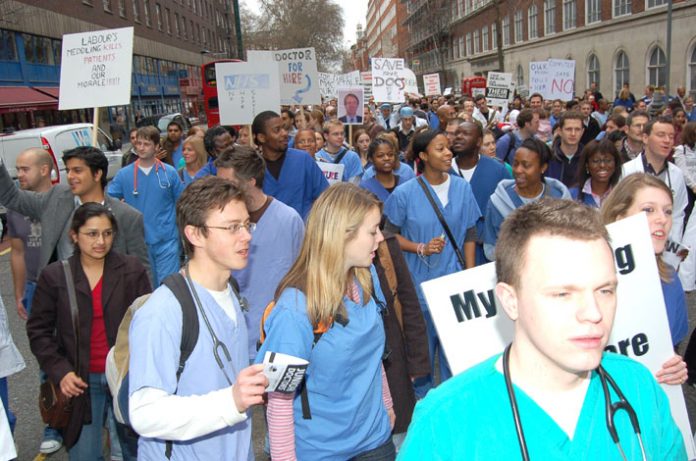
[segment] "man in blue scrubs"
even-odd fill
[[[683,438],[672,418],[666,395],[646,368],[629,358],[604,352],[612,328],[616,304],[617,277],[607,232],[596,212],[572,201],[543,199],[518,209],[509,215],[502,227],[496,250],[497,296],[506,313],[514,322],[514,339],[508,354],[494,356],[442,384],[418,404],[399,458],[405,460],[438,459],[519,459],[524,445],[531,459],[656,459],[687,460]],[[642,435],[636,434],[624,409],[617,412],[614,422],[619,441],[618,447],[613,441],[606,422],[606,399],[598,369],[600,365],[615,382],[637,415]],[[619,401],[615,389],[608,385],[611,403]],[[523,435],[518,435],[515,419],[520,422]],[[512,381],[507,391],[506,376]],[[643,457],[639,436],[645,449]]]
[[[304,220],[315,200],[328,186],[328,182],[315,162],[306,152],[288,147],[288,133],[284,126],[282,119],[277,113],[270,111],[264,111],[256,116],[252,124],[252,131],[256,145],[260,146],[266,165],[266,171],[263,184],[263,192],[270,195],[296,210]]]
[[[160,131],[155,127],[149,126],[138,129],[136,152],[139,158],[133,163],[121,169],[110,183],[107,191],[110,196],[123,200],[143,214],[145,229],[145,239],[151,264],[154,286],[159,286],[164,278],[180,269],[180,244],[176,228],[175,209],[176,202],[184,187],[175,168],[154,157],[160,145]]]

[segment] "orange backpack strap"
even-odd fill
[[[403,332],[403,319],[402,306],[399,300],[397,292],[397,281],[396,274],[391,254],[390,254],[387,242],[385,240],[379,244],[378,251],[379,261],[383,268],[387,279],[388,287],[392,294],[394,311],[400,327]]]
[[[264,310],[261,320],[260,325],[260,337],[259,341],[257,345],[257,349],[260,349],[261,344],[265,341],[266,336],[265,331],[265,323],[270,314],[275,306],[275,300],[271,300],[267,305]]]

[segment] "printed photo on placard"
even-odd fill
[[[340,121],[348,125],[361,125],[363,121],[364,93],[363,88],[338,89],[338,116]]]

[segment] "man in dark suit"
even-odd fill
[[[360,103],[359,99],[356,95],[352,93],[348,93],[344,98],[344,105],[346,114],[338,119],[345,124],[362,124],[363,119],[362,115],[358,115],[358,110]]]
[[[40,220],[42,229],[42,243],[38,267],[39,272],[49,263],[56,260],[65,260],[73,254],[74,247],[69,235],[70,224],[75,209],[85,202],[93,202],[102,203],[112,211],[118,223],[119,232],[115,235],[113,249],[121,253],[137,256],[149,272],[150,268],[148,253],[144,238],[144,227],[142,214],[130,206],[118,200],[105,195],[104,190],[107,183],[108,160],[102,151],[97,148],[89,146],[82,146],[64,152],[63,159],[67,171],[68,185],[58,184],[47,192],[37,193],[18,189],[8,173],[4,161],[0,166],[0,203],[7,208],[18,212],[32,219]]]

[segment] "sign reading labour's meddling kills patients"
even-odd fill
[[[278,63],[278,74],[280,87],[281,105],[294,105],[321,104],[321,99],[316,56],[314,47],[271,51],[248,50],[247,55],[248,61],[255,63],[266,60],[270,60]]]
[[[63,35],[60,82],[59,110],[125,105],[131,104],[131,79],[132,71],[133,27],[103,30]]]
[[[221,125],[251,124],[258,113],[268,110],[278,112],[280,111],[280,92],[278,82],[277,64],[273,61],[263,61],[259,62],[231,62],[219,63],[215,64],[218,97]]]
[[[662,291],[646,217],[642,213],[606,226],[611,237],[619,283],[617,290],[617,307],[612,332],[606,350],[628,356],[644,364],[654,375],[668,359],[674,355]],[[513,323],[498,304],[494,292],[496,281],[494,262],[486,265],[453,274],[426,282],[421,285],[442,345],[453,373],[457,374],[503,350],[513,339]],[[661,386],[669,398],[672,415],[683,435],[689,459],[696,457],[694,443],[681,387],[667,384]]]

